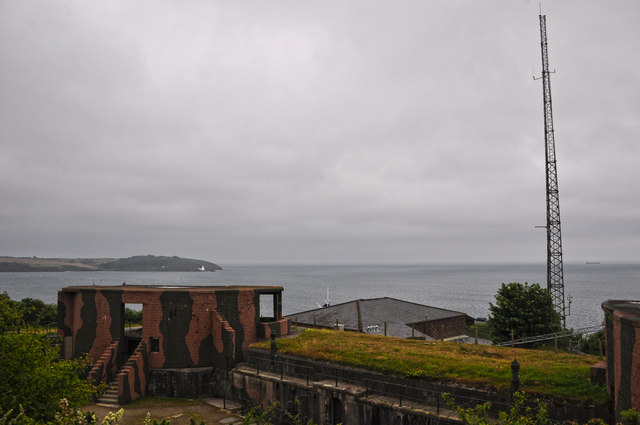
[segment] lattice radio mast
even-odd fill
[[[546,15],[539,14],[541,38],[542,66],[543,97],[544,103],[545,149],[546,174],[547,240],[547,288],[552,297],[554,307],[560,316],[562,325],[566,329],[566,315],[564,289],[561,229],[558,182],[552,110],[552,105],[546,29]]]

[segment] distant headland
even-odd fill
[[[53,272],[76,271],[137,271],[144,272],[167,271],[210,271],[223,270],[216,264],[202,260],[164,256],[145,255],[125,258],[49,258],[27,257],[0,257],[0,272]]]

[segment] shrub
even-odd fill
[[[559,314],[554,310],[551,295],[537,284],[530,285],[526,284],[515,283],[503,284],[496,294],[496,303],[489,306],[490,312],[488,323],[491,328],[492,342],[497,343],[507,341],[511,338],[512,332],[515,339],[556,332],[561,329]]]

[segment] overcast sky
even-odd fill
[[[546,223],[542,83],[531,78],[541,73],[538,1],[160,1],[0,1],[0,255],[58,257],[122,257],[142,254],[175,255],[225,263],[402,263],[546,261],[546,232],[533,226]],[[565,261],[639,261],[640,250],[640,1],[545,1],[550,65],[556,72],[551,79]]]

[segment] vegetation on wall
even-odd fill
[[[607,399],[606,389],[590,382],[590,366],[598,361],[597,357],[576,355],[535,350],[433,341],[427,342],[379,336],[353,332],[307,329],[297,337],[277,339],[277,349],[285,353],[320,360],[360,367],[378,372],[469,385],[474,387],[507,391],[511,384],[511,363],[515,357],[520,364],[521,388],[529,394],[574,401],[604,403]],[[269,341],[254,344],[260,348],[269,349]]]

